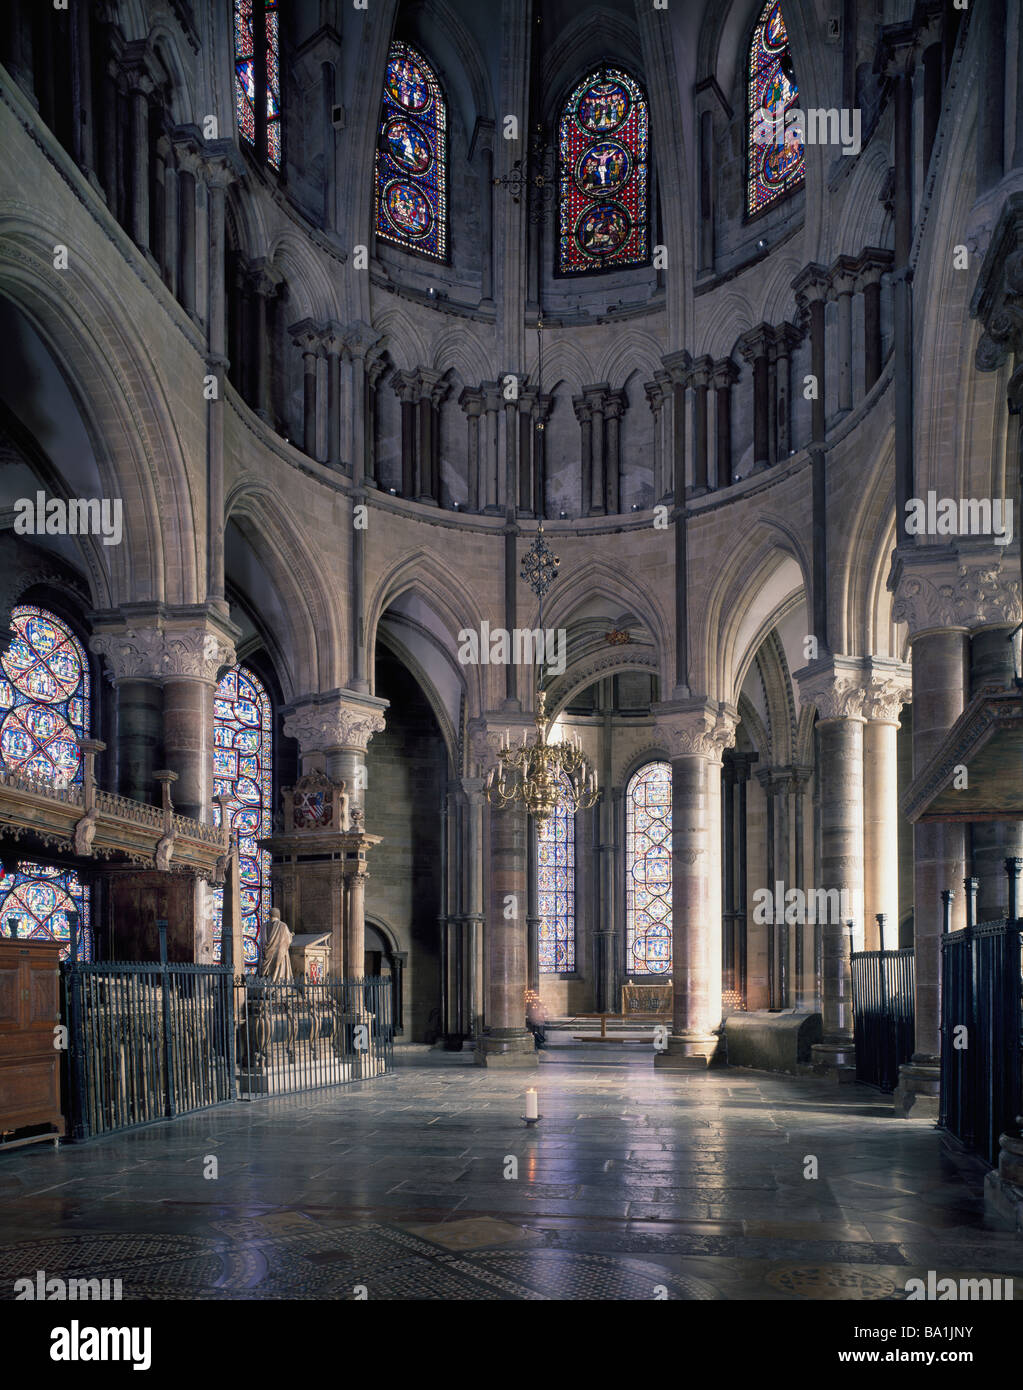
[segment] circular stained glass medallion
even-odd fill
[[[631,171],[631,158],[625,146],[615,141],[601,141],[587,149],[578,159],[575,174],[576,182],[581,191],[591,197],[605,196],[618,190],[629,178]]]
[[[632,232],[632,224],[628,213],[622,205],[614,202],[602,202],[589,207],[580,215],[575,228],[576,243],[584,254],[597,259],[614,254],[625,244]]]
[[[631,96],[623,84],[611,78],[598,78],[586,88],[578,100],[577,118],[580,125],[586,130],[596,134],[606,134],[618,129],[626,120],[631,109]]]
[[[416,112],[424,112],[430,106],[432,95],[429,83],[425,73],[414,61],[407,57],[402,56],[393,58],[388,64],[385,83],[387,92],[396,103],[408,110]]]
[[[422,192],[413,185],[402,181],[394,181],[385,188],[383,203],[386,214],[393,227],[404,236],[416,239],[426,236],[432,227],[433,217],[429,202]]]
[[[761,174],[764,184],[772,188],[782,189],[798,168],[802,154],[802,149],[798,139],[793,139],[790,135],[784,147],[773,146],[767,147],[762,157]]]
[[[392,160],[408,173],[419,176],[425,173],[433,162],[433,152],[427,139],[412,122],[400,117],[396,117],[389,121],[384,132],[384,138],[387,150]]]

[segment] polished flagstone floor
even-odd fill
[[[476,1069],[469,1055],[409,1049],[388,1078],[303,1096],[237,1104],[81,1146],[24,1148],[0,1155],[0,1298],[13,1298],[13,1280],[36,1275],[122,1279],[123,1298],[551,1300],[564,1299],[902,1299],[909,1277],[1010,1277],[1023,1299],[1023,1239],[984,1218],[981,1164],[949,1150],[932,1124],[891,1119],[890,1102],[867,1088],[728,1070],[700,1074],[654,1071],[648,1049],[565,1048],[542,1054],[540,1071],[527,1074]],[[539,1086],[541,1122],[528,1131],[522,1122],[525,1087]]]

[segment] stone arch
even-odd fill
[[[25,204],[9,202],[0,210],[0,289],[23,314],[39,336],[67,384],[92,444],[102,483],[109,496],[122,498],[129,542],[108,557],[112,602],[121,600],[195,603],[205,596],[200,576],[202,548],[182,443],[146,341],[129,316],[113,312],[107,282],[85,245],[78,247],[67,271],[54,276],[49,258],[40,250],[61,241],[60,230],[44,224],[37,211]]]
[[[471,593],[459,585],[432,553],[420,549],[400,560],[379,578],[366,603],[367,651],[371,670],[370,685],[374,687],[373,654],[378,639],[380,623],[389,606],[405,593],[414,592],[430,607],[440,620],[452,652],[457,652],[457,634],[463,628],[481,629],[483,614]],[[483,668],[462,666],[469,718],[485,710]]]
[[[458,733],[439,692],[425,667],[386,624],[380,623],[377,629],[377,641],[386,648],[405,666],[420,688],[430,707],[444,740],[450,766],[453,770],[457,764],[459,738]]]
[[[641,371],[648,380],[661,366],[661,353],[655,336],[647,331],[630,328],[614,334],[612,343],[599,361],[596,380],[609,382],[613,386],[622,382],[635,371]]]
[[[259,540],[256,552],[272,587],[276,590],[293,626],[289,633],[273,632],[281,663],[279,675],[287,701],[344,685],[349,667],[346,615],[324,586],[319,567],[301,539],[300,525],[277,491],[251,480],[243,480],[230,491],[225,504],[225,521],[234,521],[248,541]]]

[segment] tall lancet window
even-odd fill
[[[444,96],[434,71],[421,54],[405,42],[394,41],[389,49],[378,132],[376,161],[375,224],[377,237],[437,261],[447,260],[448,224],[447,195],[447,110]]]
[[[803,131],[796,121],[786,119],[797,105],[799,95],[781,5],[774,0],[767,0],[752,36],[748,60],[748,136],[747,215],[762,211],[778,199],[802,185],[805,173]]]
[[[647,99],[636,81],[618,68],[605,67],[591,73],[576,86],[563,107],[559,125],[559,231],[557,261],[559,274],[579,274],[645,264],[649,258],[648,160],[649,148],[649,117]]]
[[[0,766],[58,788],[73,787],[83,781],[82,739],[88,736],[90,723],[90,676],[84,649],[68,626],[53,614],[34,606],[21,604],[13,609],[11,623],[15,636],[0,660]],[[68,912],[77,912],[79,919],[79,959],[91,959],[92,949],[89,891],[72,870],[25,860],[0,870],[0,936],[12,938],[16,919],[21,938],[57,941],[67,956],[70,931]]]
[[[214,795],[230,798],[226,807],[231,829],[238,836],[241,876],[241,908],[244,961],[250,967],[258,962],[260,932],[270,910],[270,852],[259,848],[258,840],[272,833],[272,713],[270,699],[263,684],[252,671],[240,665],[224,675],[216,691],[214,705],[215,744],[214,759]],[[214,890],[214,958],[220,960],[223,888]],[[214,820],[220,825],[221,811],[218,804]]]
[[[671,847],[672,822],[671,769],[667,762],[653,762],[638,770],[628,783],[626,794],[626,969],[628,973],[662,975],[670,973],[672,960],[672,892]]]
[[[268,164],[277,171],[281,165],[280,36],[280,0],[234,0],[235,84],[236,119],[241,138],[265,156]]]
[[[575,818],[569,806],[563,800],[537,831],[537,849],[538,857],[537,878],[539,929],[538,961],[541,973],[562,974],[575,972]],[[565,791],[570,790],[566,779],[562,777]]]

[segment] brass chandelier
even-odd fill
[[[574,812],[593,808],[599,795],[595,772],[587,769],[577,734],[569,741],[547,742],[551,722],[546,711],[546,692],[543,688],[543,664],[537,668],[535,734],[532,743],[528,742],[524,730],[520,746],[512,746],[507,732],[498,754],[498,764],[491,768],[484,791],[490,804],[503,808],[520,801],[540,827],[561,807]],[[552,552],[544,536],[541,503],[536,537],[524,556],[520,574],[539,600],[539,626],[543,635],[543,600],[556,576],[561,559]],[[542,339],[543,321],[541,316],[537,324],[538,346],[538,393],[542,393]],[[536,429],[544,429],[541,420]]]

